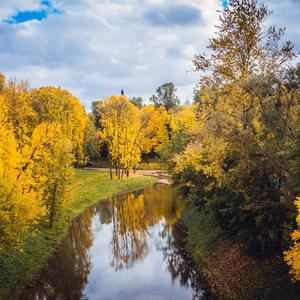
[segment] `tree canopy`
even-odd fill
[[[292,84],[297,76],[291,77],[296,71],[287,64],[294,58],[293,43],[282,41],[284,30],[271,26],[265,30],[264,21],[270,13],[265,5],[260,5],[256,0],[232,0],[221,15],[215,36],[211,39],[209,44],[210,54],[197,55],[194,60],[195,67],[201,74],[197,96],[198,114],[197,129],[193,132],[194,136],[184,150],[175,157],[175,178],[184,189],[192,191],[195,198],[202,198],[197,204],[213,212],[219,223],[234,240],[256,254],[269,252],[280,249],[284,229],[289,221],[288,211],[295,196],[291,181],[291,170],[286,158],[282,155],[288,144],[294,141],[296,110],[299,105],[299,84]]]
[[[172,82],[168,82],[156,88],[156,94],[151,97],[149,101],[153,102],[156,107],[163,106],[164,106],[167,111],[168,111],[172,108],[176,107],[180,103],[179,99],[176,94],[177,90]]]

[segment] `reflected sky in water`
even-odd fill
[[[200,277],[194,269],[184,248],[185,229],[178,222],[185,203],[172,187],[159,184],[140,192],[123,194],[101,202],[84,212],[78,219],[74,221],[66,237],[59,248],[49,260],[48,267],[40,271],[36,280],[23,293],[19,299],[129,299],[151,300],[170,299],[206,299],[205,292],[200,285],[205,286]]]

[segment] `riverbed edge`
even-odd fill
[[[188,203],[182,215],[182,222],[187,231],[186,248],[192,259],[198,271],[202,273],[209,284],[209,299],[224,299],[247,300],[265,299],[280,300],[284,299],[295,300],[299,300],[300,290],[300,283],[292,281],[289,276],[288,267],[284,262],[280,255],[273,255],[269,257],[260,258],[249,256],[237,245],[228,240],[219,226],[215,223],[214,218],[207,213],[202,212],[192,203]]]

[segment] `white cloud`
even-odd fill
[[[194,54],[205,51],[209,38],[215,30],[214,26],[218,21],[218,14],[216,10],[221,8],[219,0],[126,0],[103,1],[89,0],[80,0],[60,1],[52,1],[54,7],[63,11],[63,15],[52,15],[46,20],[40,22],[33,21],[12,25],[0,23],[0,59],[1,71],[10,76],[15,76],[19,79],[29,80],[32,87],[47,85],[61,86],[68,89],[81,99],[89,109],[91,101],[117,93],[122,89],[130,96],[141,96],[148,98],[155,91],[156,87],[168,81],[173,81],[178,88],[178,93],[184,102],[187,97],[191,99],[194,87],[198,79],[198,74],[192,72],[192,64],[191,60]],[[200,13],[199,23],[173,24],[177,20],[171,19],[172,26],[165,24],[157,26],[151,25],[144,17],[150,6],[183,4],[198,9]],[[278,8],[274,5],[274,10],[280,9],[278,13],[274,13],[272,21],[285,22],[292,28],[289,34],[299,36],[299,24],[298,17],[293,15],[293,11],[299,8],[298,2],[291,0],[282,1],[276,0]],[[4,19],[19,11],[41,8],[38,0],[20,0],[0,1],[0,18]],[[289,11],[283,11],[284,2],[289,3],[290,7]]]

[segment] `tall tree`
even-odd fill
[[[172,108],[176,107],[180,103],[179,99],[176,94],[177,90],[172,82],[167,82],[156,89],[156,94],[151,97],[149,101],[153,102],[156,107],[163,106],[164,106],[167,111],[168,111]]]
[[[284,148],[283,140],[293,139],[292,124],[295,119],[295,108],[299,103],[299,95],[296,88],[290,87],[286,75],[286,65],[294,56],[292,42],[281,42],[285,30],[272,27],[265,30],[264,21],[270,12],[265,5],[259,5],[257,0],[231,0],[221,15],[216,35],[211,39],[209,47],[211,54],[203,54],[195,57],[194,62],[196,69],[202,72],[198,91],[199,121],[196,136],[181,155],[176,157],[178,171],[182,174],[186,188],[194,181],[197,197],[202,198],[201,203],[213,211],[220,224],[231,236],[251,250],[258,252],[274,251],[280,244],[287,216],[287,203],[291,204],[293,199],[288,178],[289,167],[282,155]],[[195,174],[191,177],[191,168]],[[283,198],[287,202],[280,202]]]
[[[31,90],[30,97],[33,108],[37,115],[36,122],[38,124],[45,122],[52,123],[57,123],[62,125],[61,129],[66,137],[72,142],[72,153],[74,154],[75,166],[82,166],[84,158],[84,132],[87,120],[87,117],[84,109],[79,100],[66,90],[60,88],[50,87],[44,87],[42,88]]]
[[[142,108],[143,104],[143,99],[140,97],[132,97],[130,100],[132,104],[133,104],[139,108],[139,109]]]
[[[102,138],[108,145],[109,158],[112,166],[112,163],[116,170],[116,174],[119,180],[124,175],[124,171],[128,176],[130,170],[139,162],[140,158],[141,150],[139,146],[141,137],[140,126],[139,112],[138,108],[131,103],[125,95],[118,96],[112,96],[101,103],[101,124],[103,129],[102,134]],[[112,178],[112,171],[111,176]]]
[[[88,117],[85,128],[84,133],[84,147],[85,151],[83,167],[84,165],[85,167],[87,159],[96,161],[100,159],[101,157],[101,153],[102,143],[100,135],[100,131],[96,129],[93,118],[93,114],[89,114]]]
[[[4,76],[0,76],[1,85],[0,98],[0,192],[0,250],[8,246],[21,246],[23,239],[31,226],[43,220],[52,226],[56,214],[60,207],[65,201],[66,188],[70,177],[73,163],[82,161],[82,156],[84,148],[84,131],[86,120],[86,114],[79,101],[66,90],[50,87],[30,90],[25,82],[6,81]]]
[[[103,100],[103,99],[101,100],[93,101],[91,106],[92,110],[92,114],[94,121],[95,126],[98,130],[99,129],[101,125],[101,120],[100,122],[101,117],[99,107],[100,109],[100,104]]]
[[[8,107],[6,99],[0,94],[0,200],[0,251],[8,247],[14,246],[21,247],[22,243],[22,239],[32,225],[37,223],[39,218],[43,216],[45,212],[41,198],[42,195],[37,182],[32,173],[27,168],[23,168],[24,158],[18,149],[18,143],[15,137],[13,127],[13,123],[10,121]]]

